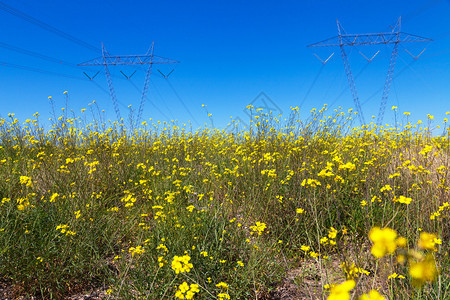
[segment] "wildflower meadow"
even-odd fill
[[[357,127],[355,112],[322,108],[307,113],[293,107],[288,117],[275,116],[269,112],[249,106],[250,126],[241,130],[235,121],[225,130],[206,127],[196,129],[190,123],[146,121],[114,122],[105,120],[93,104],[90,109],[75,113],[65,110],[53,115],[50,128],[45,129],[37,113],[30,119],[21,122],[12,114],[0,119],[0,272],[3,298],[42,299],[65,299],[94,292],[102,299],[450,299],[449,253],[450,243],[449,199],[450,179],[450,128],[446,116],[429,116],[423,121],[411,123],[409,113],[397,112],[396,125],[378,127],[373,124]]]

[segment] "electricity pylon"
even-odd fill
[[[383,121],[387,100],[389,93],[397,57],[398,55],[398,48],[400,43],[433,41],[430,39],[402,32],[401,31],[401,17],[400,17],[391,32],[363,34],[347,34],[339,22],[337,20],[338,36],[330,38],[306,47],[340,47],[342,57],[346,73],[350,88],[359,118],[361,125],[365,125],[365,122],[354,80],[347,54],[346,54],[344,46],[350,46],[375,45],[383,45],[394,44],[393,50],[391,56],[387,74],[377,120],[377,125],[381,125]]]
[[[155,64],[180,63],[177,61],[158,56],[153,54],[154,48],[154,41],[145,55],[110,55],[102,43],[102,56],[86,62],[78,64],[80,66],[104,66],[105,70],[105,73],[109,89],[111,98],[117,119],[120,123],[121,118],[120,111],[117,104],[117,99],[108,66],[113,65],[148,65],[143,89],[141,95],[141,99],[138,112],[137,121],[139,123],[141,119],[143,111],[151,75],[152,65]]]

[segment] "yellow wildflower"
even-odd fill
[[[388,279],[394,279],[396,278],[405,279],[405,276],[397,274],[398,273],[394,273],[390,275],[389,274]]]
[[[409,198],[401,195],[402,196],[396,197],[392,200],[395,202],[397,202],[407,204],[407,205],[411,203],[412,199],[413,198]]]
[[[436,263],[432,255],[428,254],[423,260],[416,262],[412,262],[410,266],[409,272],[413,280],[412,282],[415,287],[420,287],[426,282],[431,282],[435,280],[437,276],[438,272],[436,267]]]
[[[350,299],[350,297],[349,293],[355,286],[355,281],[353,280],[348,280],[338,285],[331,287],[330,291],[330,295],[328,296],[327,300],[346,300]]]
[[[21,184],[25,185],[29,187],[30,187],[34,186],[32,184],[31,178],[27,176],[20,176],[20,180],[19,178],[20,184]]]
[[[435,234],[431,234],[426,232],[421,232],[420,235],[418,243],[418,247],[422,249],[429,250],[435,250],[435,246],[437,237]]]
[[[387,185],[383,186],[380,190],[381,192],[386,191],[391,191],[392,189],[390,185]]]
[[[258,235],[261,235],[264,231],[266,227],[266,224],[264,223],[256,222],[256,225],[252,226],[249,227],[253,230],[253,231],[258,233]]]
[[[133,254],[132,255],[132,257],[137,254],[141,254],[145,252],[145,250],[142,246],[139,246],[135,247],[130,247],[129,249],[129,253]]]
[[[199,286],[196,284],[191,284],[190,286],[185,282],[184,282],[180,285],[179,285],[178,289],[175,294],[175,297],[179,299],[193,299],[194,295],[199,292]]]
[[[302,245],[300,249],[303,251],[308,252],[310,249],[310,247],[305,245]]]
[[[370,290],[368,294],[364,294],[357,300],[383,300],[385,299],[379,292],[375,290]]]
[[[230,296],[228,294],[224,293],[219,293],[217,296],[219,300],[230,299]]]
[[[51,197],[50,198],[50,202],[55,202],[56,200],[59,196],[59,194],[57,193],[53,193]]]
[[[335,239],[337,235],[338,231],[335,228],[331,227],[328,233],[328,237],[331,239]]]
[[[225,282],[221,282],[217,284],[216,283],[216,287],[226,289],[228,289],[228,284],[225,283]]]
[[[339,169],[349,170],[350,171],[355,169],[356,167],[353,163],[349,162],[347,163],[339,166]]]
[[[369,235],[370,240],[374,243],[371,249],[371,253],[376,257],[379,258],[383,257],[387,253],[391,254],[394,253],[397,247],[396,240],[397,234],[395,230],[388,228],[380,229],[379,227],[375,227],[370,230]]]
[[[182,256],[174,256],[172,263],[172,268],[175,272],[176,274],[180,273],[189,272],[193,266],[192,263],[189,262],[191,258],[190,257],[189,255],[186,255]]]

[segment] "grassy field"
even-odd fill
[[[37,115],[21,124],[13,115],[0,120],[0,274],[4,292],[13,298],[18,296],[61,299],[97,291],[99,297],[118,299],[358,299],[450,299],[449,255],[450,241],[449,172],[450,144],[447,123],[429,116],[424,124],[409,124],[407,113],[398,115],[401,124],[396,128],[354,127],[355,112],[313,110],[306,121],[295,107],[286,121],[249,106],[252,116],[251,129],[224,131],[209,128],[198,130],[176,123],[141,123],[139,129],[101,120],[95,111],[82,111],[77,118],[65,113],[59,118],[53,117],[53,128],[43,131]],[[431,135],[428,128],[438,126],[442,136]]]

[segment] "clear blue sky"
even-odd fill
[[[301,106],[303,116],[307,116],[311,108],[319,108],[325,103],[346,109],[354,107],[339,49],[325,48],[306,48],[310,44],[337,35],[336,18],[341,22],[347,33],[367,33],[387,31],[402,16],[402,31],[434,39],[431,43],[403,44],[400,49],[384,121],[393,124],[393,113],[390,108],[394,105],[399,107],[399,112],[410,111],[414,120],[425,119],[428,112],[440,120],[450,108],[450,0],[385,1],[292,1],[102,1],[98,0],[58,1],[3,0],[3,3],[96,47],[104,43],[110,54],[144,54],[154,39],[155,54],[180,61],[176,66],[155,65],[143,117],[156,120],[177,119],[182,123],[192,119],[190,112],[199,124],[209,123],[208,117],[201,105],[206,104],[216,127],[224,128],[230,117],[247,118],[242,109],[263,91],[287,116],[290,106]],[[47,61],[0,47],[0,114],[4,117],[12,111],[22,121],[39,111],[43,120],[48,119],[50,108],[47,97],[52,96],[58,108],[64,106],[64,90],[69,92],[69,107],[79,114],[93,99],[106,111],[108,118],[115,119],[103,67],[87,67],[83,69]],[[0,9],[0,42],[75,64],[96,58],[99,54]],[[391,46],[367,46],[353,49],[347,48],[354,76],[363,71],[355,80],[366,121],[373,115],[377,115],[391,50]],[[141,67],[110,67],[122,115],[126,117],[129,104],[138,109],[145,73]],[[70,76],[64,77],[12,68],[9,63]],[[359,51],[368,57],[380,50],[379,55],[368,66]],[[334,52],[335,54],[323,68],[315,54],[324,59]],[[419,60],[414,61],[405,48],[415,55],[427,48]],[[83,70],[91,76],[100,71],[92,84],[83,74]],[[167,82],[156,70],[167,73],[174,69]],[[137,70],[129,83],[119,71],[130,74]]]

